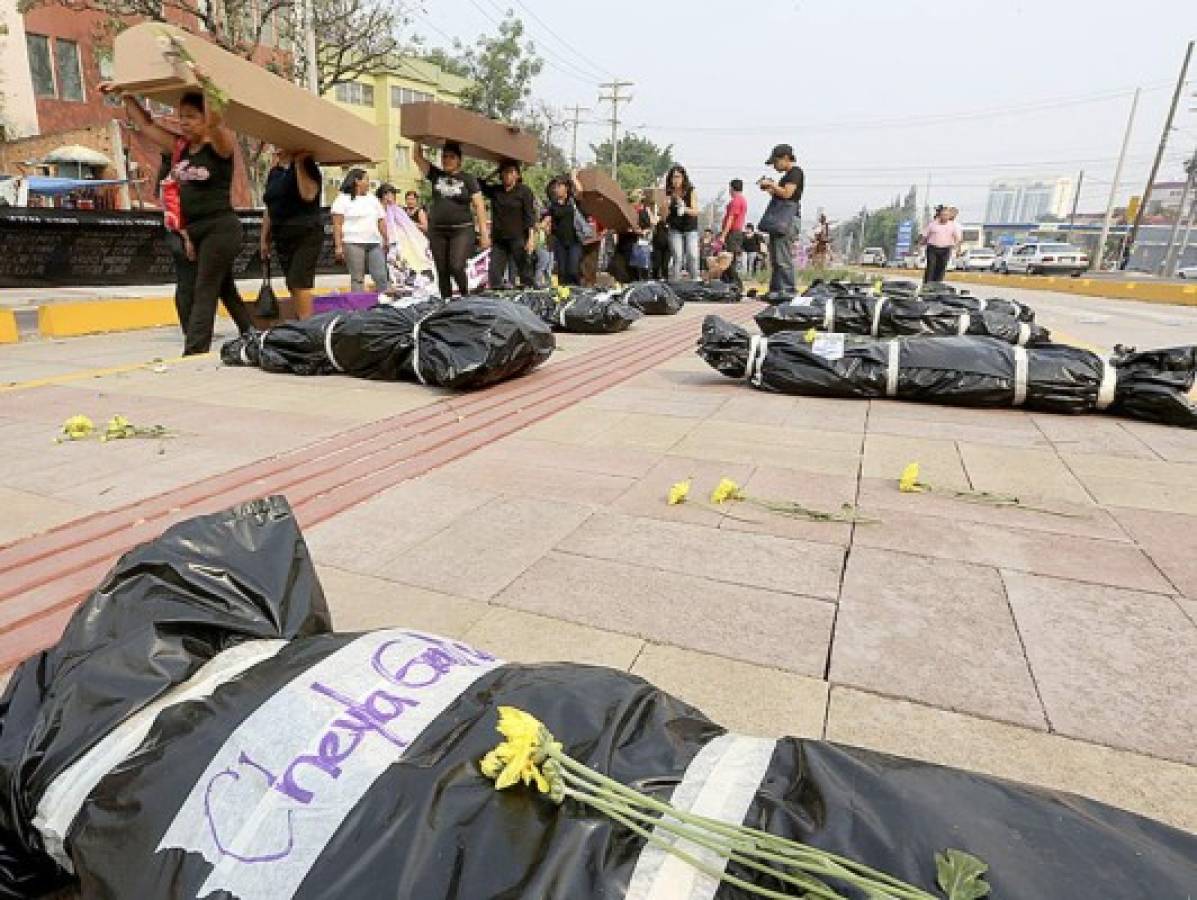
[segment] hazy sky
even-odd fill
[[[750,183],[766,171],[763,161],[773,143],[792,142],[807,176],[804,218],[823,206],[832,218],[884,203],[913,184],[931,183],[931,201],[957,204],[968,221],[982,217],[988,184],[998,177],[1085,175],[1080,211],[1100,211],[1106,203],[1134,86],[1143,87],[1120,198],[1142,191],[1188,38],[1197,38],[1197,4],[1191,0],[1070,0],[991,3],[859,0],[600,0],[426,0],[411,29],[436,45],[452,34],[470,42],[510,8],[522,18],[548,64],[536,85],[538,96],[559,107],[578,103],[591,109],[579,142],[584,145],[608,135],[609,106],[597,104],[597,83],[614,75],[635,83],[632,102],[620,113],[627,129],[674,146],[675,156],[690,170],[704,201],[737,176]],[[1197,148],[1197,63],[1195,58],[1160,179],[1179,179],[1181,159]],[[754,217],[764,203],[750,187]]]

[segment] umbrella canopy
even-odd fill
[[[67,162],[78,163],[91,166],[107,167],[112,165],[112,161],[104,154],[91,148],[76,144],[65,145],[54,150],[45,157],[46,162]]]

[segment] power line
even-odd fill
[[[580,122],[580,116],[581,112],[590,110],[579,105],[571,107],[566,107],[566,111],[573,113],[572,123],[572,140],[571,167],[576,168],[578,163],[577,154],[577,149],[578,129]]]
[[[609,94],[600,94],[598,102],[611,102],[611,108],[611,154],[612,178],[618,178],[618,144],[619,106],[620,102],[629,102],[632,97],[621,97],[620,93],[623,88],[634,86],[634,83],[615,79],[610,82],[601,84],[600,88],[610,90]]]
[[[572,60],[555,51],[551,47],[535,46],[536,51],[545,51],[554,59],[541,59],[545,64],[551,66],[559,71],[568,71],[570,75],[578,80],[592,85],[601,80],[602,76],[593,74],[580,67]],[[498,27],[501,27],[501,22],[488,14],[472,0],[473,5]],[[505,20],[508,11],[503,10],[495,0],[487,0]]]
[[[599,74],[599,78],[604,77],[615,78],[614,74],[585,55],[562,37],[543,20],[530,7],[520,0],[515,1],[524,10],[551,35],[555,38],[567,49],[588,65],[592,69]]]

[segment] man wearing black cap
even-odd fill
[[[797,165],[792,145],[780,144],[774,147],[766,163],[782,174],[780,179],[762,178],[758,183],[761,189],[771,196],[770,202],[759,226],[769,234],[769,251],[772,262],[769,294],[795,294],[794,239],[799,230],[800,203],[804,185],[804,173]]]

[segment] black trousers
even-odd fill
[[[517,283],[521,287],[531,287],[533,282],[533,267],[532,260],[526,249],[525,240],[518,238],[496,238],[492,240],[488,279],[490,289],[497,289],[508,281],[509,268],[514,267],[516,276],[512,279],[512,287]]]
[[[651,275],[654,280],[668,280],[671,251],[667,244],[662,245],[654,242],[652,247],[651,256]]]
[[[928,245],[926,248],[927,260],[924,278],[924,283],[942,282],[947,269],[947,265],[953,251],[952,247],[937,247]]]
[[[211,347],[217,302],[222,301],[240,332],[245,332],[253,327],[251,314],[240,296],[233,278],[233,263],[242,246],[242,225],[235,215],[222,215],[192,224],[187,230],[195,251],[195,260],[187,259],[181,237],[172,233],[169,238],[176,265],[175,305],[184,337],[183,355],[206,353]]]
[[[468,280],[466,267],[475,242],[475,232],[471,225],[454,228],[431,228],[428,235],[432,255],[435,263],[441,296],[445,299],[451,299],[454,282],[463,296],[469,293]]]
[[[583,254],[583,244],[572,242],[567,243],[554,239],[554,253],[559,283],[565,285],[580,285]]]

